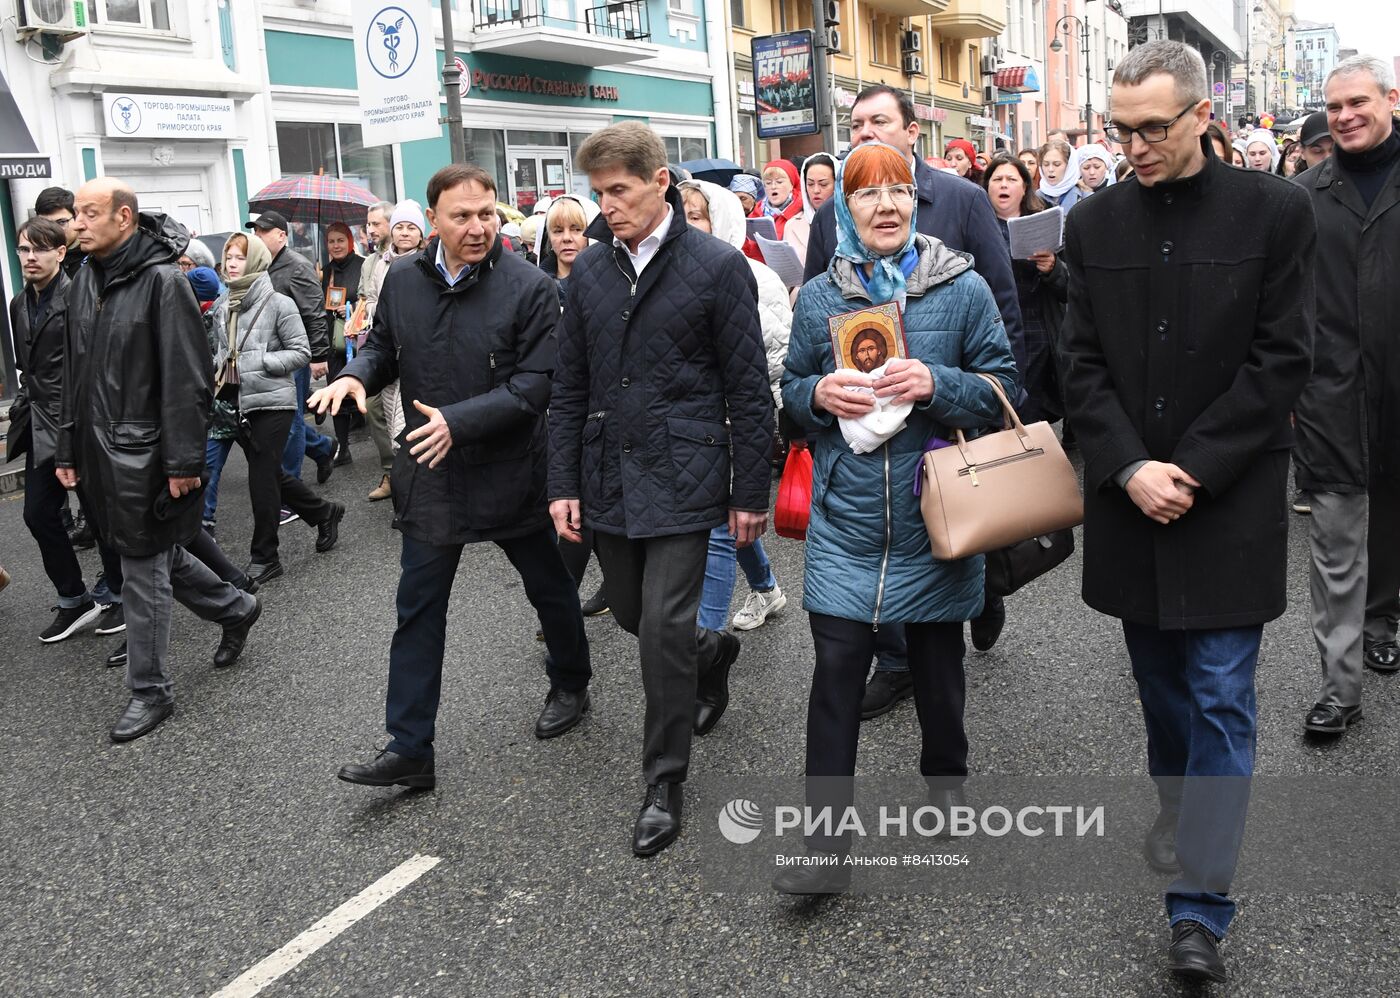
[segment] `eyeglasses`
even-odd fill
[[[1126,127],[1113,122],[1108,123],[1104,129],[1106,135],[1110,140],[1125,146],[1130,145],[1134,135],[1141,137],[1145,143],[1154,144],[1164,141],[1173,125],[1197,105],[1193,104],[1185,108],[1170,120],[1164,123],[1147,124],[1137,128]]]
[[[36,247],[21,245],[17,247],[16,252],[19,257],[33,256],[37,257],[47,253],[54,253],[58,252],[59,247]]]
[[[875,187],[859,189],[851,193],[847,198],[849,203],[865,208],[873,207],[880,204],[884,195],[888,194],[892,204],[898,207],[909,205],[913,202],[916,192],[915,188],[910,185],[894,185],[886,187]]]

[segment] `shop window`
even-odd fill
[[[282,176],[325,174],[333,175],[364,186],[384,200],[397,201],[397,189],[394,176],[391,146],[364,147],[361,128],[358,124],[278,122],[276,127]]]
[[[95,23],[119,26],[143,27],[158,31],[171,31],[169,0],[92,0],[90,7],[92,18]]]
[[[504,199],[508,179],[507,170],[505,133],[501,130],[464,128],[465,160],[488,171],[496,181],[501,198]]]
[[[757,144],[755,115],[751,113],[740,113],[738,117],[739,131],[739,138],[738,161],[740,166],[748,168],[754,167],[757,159]]]
[[[563,147],[569,144],[567,133],[541,130],[511,130],[506,133],[508,146],[532,146]]]

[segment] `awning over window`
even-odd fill
[[[996,72],[994,83],[999,90],[1015,93],[1032,93],[1041,91],[1041,85],[1033,66],[1016,66],[1014,67],[1004,67]]]
[[[0,73],[0,179],[47,178],[51,176],[50,157],[41,155],[24,121],[7,81]]]

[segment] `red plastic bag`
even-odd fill
[[[811,455],[805,442],[792,441],[778,488],[774,517],[775,530],[778,535],[794,539],[805,540],[811,507],[813,464]]]

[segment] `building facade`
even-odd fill
[[[1293,68],[1296,82],[1295,93],[1301,102],[1300,106],[1308,110],[1318,110],[1324,106],[1323,87],[1327,76],[1340,60],[1340,37],[1334,25],[1298,20],[1294,30],[1293,53]]]
[[[1241,111],[1245,103],[1244,93],[1245,73],[1243,67],[1250,8],[1257,0],[1122,0],[1122,8],[1128,19],[1129,47],[1160,38],[1167,38],[1185,43],[1199,50],[1208,70],[1215,117],[1232,121]],[[1238,77],[1238,87],[1233,82]]]
[[[941,153],[949,139],[967,138],[980,148],[991,148],[997,133],[996,121],[986,114],[990,106],[983,91],[982,59],[1005,24],[1005,0],[830,0],[824,3],[819,25],[812,0],[729,0],[728,15],[735,86],[734,159],[744,167],[759,167],[777,157],[806,155],[822,149],[843,153],[850,144],[850,109],[859,90],[880,82],[910,93],[921,127],[918,152],[923,157]],[[757,136],[752,51],[753,40],[766,35],[811,29],[815,42],[828,44],[827,65],[835,114],[835,132],[766,141]]]

